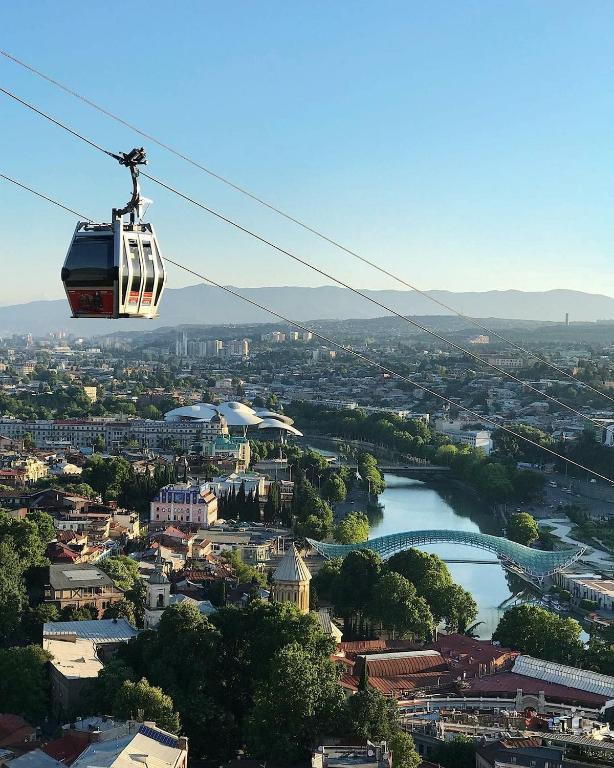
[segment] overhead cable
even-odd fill
[[[592,422],[597,426],[601,426],[600,422],[574,408],[505,370],[413,319],[403,315],[399,312],[304,259],[289,251],[213,209],[180,191],[171,185],[141,170],[141,175],[208,213],[308,268],[334,282],[358,296],[435,338],[525,388],[567,410],[583,420]],[[0,86],[0,91],[28,109],[47,119],[53,124],[65,130],[73,136],[82,140],[92,147],[115,159],[117,155],[76,131],[57,119]]]
[[[451,312],[458,317],[470,323],[522,353],[528,355],[537,361],[584,388],[614,403],[614,398],[589,384],[578,380],[574,375],[547,359],[517,343],[485,325],[476,318],[465,314],[410,282],[360,254],[319,230],[290,214],[259,196],[157,138],[38,69],[0,48],[0,55],[27,70],[108,117],[131,130],[243,195],[249,198],[328,243],[417,293],[430,301]]]
[[[477,420],[488,424],[553,456],[562,461],[609,483],[614,485],[614,479],[608,477],[527,437],[516,432],[512,429],[459,404],[442,394],[400,373],[314,329],[288,317],[277,311],[246,296],[174,260],[165,257],[166,262],[244,302],[271,315],[288,324],[310,334],[324,342],[360,360],[368,365],[403,381],[450,405],[457,407]],[[40,198],[76,215],[84,220],[93,221],[92,219],[4,174],[0,174],[0,177],[39,197]]]

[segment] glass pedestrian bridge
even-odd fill
[[[444,530],[422,530],[391,534],[356,544],[345,545],[318,541],[307,539],[311,546],[326,558],[343,557],[350,552],[363,549],[374,551],[384,559],[409,548],[417,546],[442,542],[467,545],[495,553],[503,565],[540,581],[545,577],[560,571],[580,558],[585,551],[584,547],[554,551],[547,551],[530,548],[502,537],[477,532]]]

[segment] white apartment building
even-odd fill
[[[491,432],[487,430],[470,430],[465,428],[465,423],[456,421],[452,422],[441,419],[435,421],[435,431],[440,434],[446,435],[452,442],[466,445],[483,450],[486,455],[490,454],[493,448],[493,442],[491,438]]]
[[[0,420],[0,435],[12,439],[21,439],[27,432],[31,435],[37,448],[44,448],[53,445],[69,445],[76,448],[90,448],[100,435],[105,441],[105,450],[109,451],[130,441],[137,441],[142,448],[165,449],[170,442],[175,442],[182,448],[188,450],[194,442],[211,440],[228,432],[227,428],[222,423],[201,421],[195,422],[134,419],[123,421],[109,419],[91,420],[84,419],[23,421],[3,416]]]

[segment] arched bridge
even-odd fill
[[[412,531],[387,535],[356,544],[346,545],[322,542],[308,539],[309,544],[326,558],[343,557],[353,550],[368,549],[377,553],[384,559],[411,547],[442,542],[467,545],[494,552],[504,564],[529,576],[540,580],[568,566],[581,557],[586,548],[578,548],[555,551],[547,551],[530,548],[505,538],[476,532],[443,529]]]

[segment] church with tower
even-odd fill
[[[309,613],[311,574],[295,545],[293,543],[282,559],[272,576],[272,600],[279,602],[293,602],[302,613]]]

